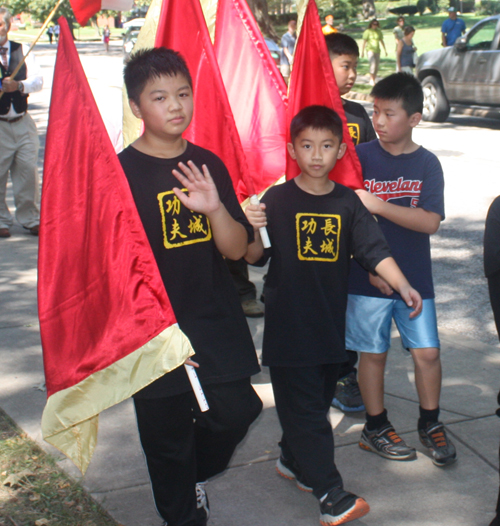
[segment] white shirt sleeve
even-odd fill
[[[31,93],[36,92],[41,90],[43,86],[43,77],[42,72],[40,66],[37,61],[33,52],[32,52],[26,57],[27,76],[26,80],[22,81],[24,88],[24,93],[28,94]],[[24,56],[28,52],[29,46],[23,43],[22,47]]]

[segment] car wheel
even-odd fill
[[[445,94],[440,80],[434,76],[427,76],[422,82],[424,97],[423,120],[434,122],[444,122],[450,114],[450,106]]]

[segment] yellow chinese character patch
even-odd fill
[[[355,123],[348,123],[348,127],[352,141],[353,141],[354,145],[358,145],[360,142],[360,128],[359,124]]]
[[[341,215],[327,214],[300,213],[296,215],[296,227],[298,256],[299,260],[308,261],[337,261],[338,257],[339,245],[341,226]]]
[[[208,241],[212,238],[212,234],[208,218],[204,215],[185,208],[173,191],[169,191],[158,194],[158,199],[162,220],[163,237],[165,249],[169,249],[191,244]],[[183,192],[187,192],[187,189],[182,189]]]

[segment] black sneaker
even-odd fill
[[[205,487],[205,483],[197,483],[196,486],[197,510],[197,521],[200,526],[205,526],[207,523],[210,514],[208,497],[206,491]]]
[[[429,449],[432,455],[433,464],[439,467],[444,467],[453,464],[457,459],[455,446],[448,438],[444,426],[441,422],[437,422],[428,426],[425,430],[419,430],[419,437],[422,444]]]
[[[331,526],[340,525],[362,517],[370,511],[370,507],[365,500],[340,488],[333,488],[328,494],[324,501],[320,503],[320,524],[323,526]]]
[[[286,459],[281,455],[277,462],[276,466],[276,470],[278,474],[285,478],[290,480],[294,480],[298,488],[303,491],[308,492],[312,492],[312,488],[306,483],[295,461],[290,461]]]
[[[368,431],[365,424],[359,444],[360,448],[376,453],[385,458],[393,460],[412,460],[417,457],[415,448],[409,447],[399,435],[395,431],[392,424],[388,423],[378,429],[373,431]]]
[[[355,412],[364,411],[365,407],[361,395],[358,382],[357,383],[356,374],[353,372],[338,381],[337,384],[335,394],[331,405],[345,412]]]

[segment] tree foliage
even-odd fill
[[[34,19],[39,21],[44,22],[56,4],[56,0],[8,0],[4,5],[15,15],[23,13],[30,13]],[[69,0],[64,0],[57,10],[53,20],[57,20],[61,15],[69,19],[74,19],[74,15]]]

